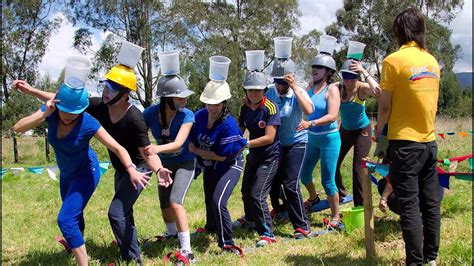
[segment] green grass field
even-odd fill
[[[201,235],[192,239],[192,245],[199,264],[206,265],[351,265],[384,264],[402,264],[404,260],[404,244],[398,222],[399,218],[393,213],[385,215],[377,209],[379,197],[373,185],[373,204],[376,209],[375,231],[377,256],[375,260],[365,260],[364,232],[356,229],[351,235],[339,234],[327,235],[312,239],[300,240],[288,240],[293,231],[289,223],[276,225],[275,231],[278,243],[249,253],[242,259],[233,255],[220,253],[215,236],[209,235]],[[62,251],[62,247],[54,240],[54,236],[61,235],[56,223],[57,213],[61,203],[59,195],[58,182],[49,179],[46,173],[39,175],[23,172],[16,176],[9,172],[3,177],[2,185],[2,265],[75,265],[73,256]],[[472,182],[451,178],[451,190],[446,191],[442,204],[441,244],[438,262],[444,265],[472,265]],[[113,170],[109,170],[104,176],[85,210],[86,228],[85,233],[87,250],[92,265],[102,265],[112,262],[120,256],[118,248],[110,243],[114,238],[107,217],[108,206],[113,196]],[[157,195],[157,187],[155,183],[143,192],[135,206],[135,219],[140,240],[165,232],[165,227],[161,217]],[[12,139],[3,139],[2,152],[2,167],[22,167],[54,164],[54,155],[52,162],[47,163],[44,154],[43,138],[23,137],[19,141],[20,164],[13,164]],[[205,225],[205,210],[202,186],[202,176],[191,185],[185,204],[188,214],[191,230]],[[446,140],[439,139],[439,158],[447,158],[472,153],[472,135],[464,138],[457,136],[447,136]],[[162,257],[168,252],[180,247],[177,240],[165,244],[157,243],[141,250],[145,265],[157,265],[162,263]],[[437,132],[471,130],[471,120],[466,118],[453,121],[448,119],[438,119]],[[258,234],[244,229],[239,229],[234,232],[236,244],[246,247],[253,247]],[[229,207],[233,220],[242,215],[243,209],[239,184],[236,188],[229,202]],[[312,214],[310,218],[313,230],[321,229],[321,220],[329,213],[325,212]],[[350,174],[351,157],[347,157],[343,167],[343,173],[346,185],[351,187]],[[102,160],[108,160],[105,148],[94,142],[94,146]],[[317,189],[324,192],[319,184],[319,167],[315,171]],[[459,165],[459,170],[468,170],[468,165],[466,161]],[[308,193],[302,188],[305,198]]]

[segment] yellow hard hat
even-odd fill
[[[108,73],[105,76],[105,78],[121,85],[133,91],[136,91],[137,89],[136,87],[137,79],[133,69],[124,65],[119,64],[110,69]]]

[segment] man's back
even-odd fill
[[[434,124],[437,108],[440,72],[437,60],[430,54],[424,50],[420,49],[418,45],[414,42],[410,42],[401,47],[399,51],[393,53],[384,59],[383,65],[381,86],[386,90],[392,92],[392,108],[388,123],[389,124],[388,139],[393,140],[407,140],[419,142],[430,142],[436,139],[434,132]]]

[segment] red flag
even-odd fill
[[[438,134],[444,141],[445,137],[444,133],[440,133]]]

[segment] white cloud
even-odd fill
[[[300,19],[300,24],[301,28],[298,35],[303,35],[314,29],[324,33],[324,28],[336,20],[335,14],[338,9],[342,8],[343,4],[342,0],[299,0],[299,8],[302,13],[302,17]]]
[[[462,49],[462,54],[460,60],[459,58],[454,67],[454,72],[472,72],[472,7],[472,1],[468,0],[469,1],[465,1],[463,8],[461,11],[448,27],[452,29],[452,33],[451,40],[453,44],[459,44]]]
[[[66,18],[63,13],[59,12],[51,17],[60,17],[62,21],[61,25],[57,33],[56,33],[51,36],[47,50],[39,66],[39,70],[41,74],[49,73],[52,79],[55,80],[58,78],[60,73],[65,66],[66,58],[71,55],[81,54],[72,47],[74,34],[75,30],[79,29],[79,26],[73,26]],[[92,46],[91,49],[95,51],[99,48],[107,33],[100,31],[93,30]]]

